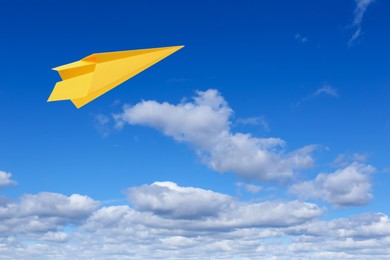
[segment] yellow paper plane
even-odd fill
[[[146,49],[125,51],[100,53],[90,55],[78,61],[54,68],[52,69],[58,71],[63,81],[57,82],[47,102],[63,100],[71,100],[74,105],[79,108],[90,102],[100,96],[141,72],[185,46],[173,46],[167,47]]]

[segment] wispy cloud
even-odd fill
[[[324,86],[316,90],[312,95],[312,97],[317,97],[321,95],[329,95],[334,97],[338,97],[338,94],[336,89],[329,85],[324,85]]]
[[[300,106],[305,102],[316,98],[322,96],[328,96],[336,98],[339,98],[339,95],[337,89],[333,88],[331,85],[325,84],[309,95],[305,97],[304,97],[297,102],[294,107],[296,108]]]
[[[294,35],[294,39],[302,43],[306,43],[308,41],[308,37],[303,36],[299,33],[297,33]]]
[[[175,77],[170,79],[166,82],[169,84],[178,83],[185,83],[191,81],[191,79],[189,78],[179,77]]]
[[[251,184],[239,182],[235,184],[238,188],[242,188],[247,192],[252,193],[250,194],[254,194],[258,193],[263,190],[263,187]]]
[[[365,163],[368,160],[369,154],[365,153],[361,153],[345,154],[341,153],[343,154],[339,154],[336,158],[331,164],[332,165],[338,167],[345,167],[353,162]]]
[[[109,135],[111,127],[109,125],[110,121],[110,117],[107,116],[103,114],[96,114],[94,117],[94,124],[96,129],[101,136],[105,137]]]
[[[264,116],[259,116],[257,117],[239,118],[236,121],[237,124],[246,125],[258,125],[262,127],[265,131],[269,132],[270,130],[269,125],[267,121]]]
[[[369,5],[370,5],[376,0],[355,0],[356,6],[354,12],[354,18],[351,26],[356,29],[349,41],[348,44],[350,46],[361,36],[362,32],[361,23],[362,25],[363,18],[366,11]]]

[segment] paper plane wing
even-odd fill
[[[127,80],[175,52],[185,46],[175,46],[169,47],[146,49],[93,54],[82,59],[82,60],[54,68],[52,69],[58,71],[63,81],[57,82],[48,100],[48,101],[71,100],[77,108],[81,107],[107,92]]]

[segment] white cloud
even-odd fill
[[[354,12],[354,20],[353,18],[352,26],[356,29],[348,43],[349,47],[350,46],[361,36],[362,31],[361,26],[363,19],[365,13],[369,5],[370,5],[376,0],[355,0],[356,6]]]
[[[258,193],[263,190],[263,187],[251,184],[243,183],[240,182],[236,183],[236,186],[240,188],[242,187],[243,188],[248,192],[252,194],[254,194]]]
[[[61,194],[55,193],[43,192],[43,193],[23,195],[20,202],[19,201],[18,209],[22,216],[26,215],[28,216],[33,215],[47,217],[58,217],[76,220],[78,219],[82,219],[89,215],[96,208],[100,204],[87,196],[83,196],[78,194],[73,194],[68,197]]]
[[[317,221],[305,223],[299,226],[286,228],[286,233],[295,236],[295,241],[311,251],[318,249],[318,243],[321,243],[320,248],[325,251],[340,252],[349,253],[349,257],[356,256],[365,258],[371,254],[378,255],[375,259],[383,259],[383,256],[390,254],[388,247],[390,244],[390,219],[388,215],[381,213],[364,213],[366,214],[357,215],[346,218],[341,218],[328,221]],[[309,246],[314,246],[310,250]]]
[[[58,193],[54,193],[42,192],[44,193],[22,195],[19,202],[14,202],[9,200],[0,205],[0,236],[4,234],[23,233],[27,232],[38,233],[43,233],[55,230],[59,227],[80,222],[85,219],[99,206],[99,202],[95,201],[89,197],[76,194],[74,194],[68,197]]]
[[[108,258],[123,259],[183,259],[183,255],[187,259],[335,259],[388,259],[390,242],[389,230],[390,226],[389,218],[386,214],[374,213],[355,216],[328,221],[313,221],[290,227],[241,228],[233,230],[221,231],[194,232],[190,230],[182,232],[181,227],[171,228],[161,228],[151,224],[146,224],[148,216],[139,214],[127,207],[121,206],[115,206],[100,209],[90,218],[88,223],[69,234],[58,236],[65,238],[58,241],[41,239],[24,243],[17,237],[0,240],[0,253],[9,258],[29,259],[35,256],[41,259],[67,259],[71,258],[84,259],[104,259]]]
[[[360,26],[359,26],[352,35],[349,41],[348,42],[348,46],[352,46],[355,41],[361,36],[362,30]]]
[[[356,7],[354,13],[354,17],[353,24],[354,26],[358,26],[362,23],[363,17],[369,5],[373,3],[376,0],[355,0],[356,4]]]
[[[284,181],[292,177],[295,170],[312,167],[313,160],[310,154],[315,146],[308,146],[289,153],[284,152],[286,143],[278,138],[259,138],[243,133],[232,133],[230,127],[230,119],[232,111],[218,91],[214,90],[208,90],[204,92],[199,91],[193,102],[182,103],[175,105],[153,101],[144,101],[133,106],[125,106],[123,113],[114,116],[118,127],[122,127],[124,124],[143,125],[155,128],[178,141],[187,143],[194,147],[203,162],[213,169],[219,172],[232,172],[243,178],[267,181]]]
[[[323,210],[314,204],[295,201],[242,202],[225,194],[193,187],[182,187],[172,182],[156,182],[152,184],[128,188],[128,197],[134,208],[124,205],[97,208],[98,202],[86,196],[78,195],[68,196],[44,192],[34,195],[23,196],[18,204],[10,202],[0,207],[0,259],[184,259],[227,259],[387,259],[390,252],[390,217],[382,213],[370,213],[327,221],[319,220]],[[37,230],[31,228],[33,221],[45,227]],[[65,228],[69,223],[73,224],[71,228]],[[185,208],[190,209],[184,214]],[[37,205],[36,209],[31,206]]]
[[[352,154],[353,161],[354,160],[359,162],[363,162],[367,161],[367,160],[369,156],[367,153],[356,153]]]
[[[0,188],[1,188],[12,185],[16,184],[16,182],[15,181],[10,178],[12,178],[12,174],[10,173],[5,172],[0,170]]]
[[[325,95],[329,95],[334,97],[338,97],[338,93],[336,89],[329,85],[325,85],[315,91],[312,95],[315,97],[325,94]]]
[[[369,156],[367,153],[355,153],[351,154],[339,154],[336,158],[331,164],[338,167],[345,167],[355,161],[361,163],[363,163],[367,161]]]
[[[236,122],[237,124],[248,125],[260,125],[265,131],[269,132],[270,130],[269,125],[264,116],[257,116],[259,117],[255,117],[241,118],[237,119]]]
[[[144,101],[133,106],[125,106],[123,113],[114,116],[118,126],[122,126],[126,123],[144,125],[159,129],[166,135],[172,137],[176,140],[189,142],[193,145],[200,148],[212,146],[219,142],[209,137],[219,138],[227,134],[230,123],[228,119],[232,112],[225,101],[216,90],[209,90],[205,92],[199,92],[194,103],[182,103],[177,105],[173,105],[165,102],[161,103],[154,101]]]
[[[174,183],[170,182],[156,182],[150,185],[143,185],[139,187],[133,187],[128,189],[128,197],[135,209],[143,211],[150,211],[162,216],[166,215],[175,218],[188,218],[192,219],[201,218],[209,216],[214,216],[219,213],[222,209],[230,206],[233,201],[231,197],[218,193],[197,188],[187,187],[183,188],[178,186]]]
[[[381,237],[390,236],[390,217],[382,213],[375,213],[377,214],[369,213],[351,217],[347,219],[342,219],[331,221],[338,230],[338,235],[344,237],[352,237],[357,239]]]
[[[367,204],[372,199],[371,188],[370,175],[375,170],[372,166],[354,162],[348,166],[333,173],[329,174],[320,173],[314,181],[308,181],[293,185],[290,189],[291,193],[296,194],[305,199],[320,199],[332,203],[337,206],[354,206]]]
[[[69,235],[67,233],[63,232],[48,232],[44,234],[43,234],[41,239],[45,241],[58,242],[64,242],[68,239]]]
[[[156,182],[150,185],[144,185],[128,189],[128,198],[136,210],[150,212],[154,215],[172,219],[194,220],[203,220],[198,222],[190,221],[183,221],[184,226],[182,228],[218,229],[223,228],[232,228],[269,225],[276,226],[280,226],[297,224],[318,216],[322,214],[322,210],[313,204],[294,201],[288,202],[282,202],[276,201],[257,203],[248,203],[240,202],[227,195],[197,188],[189,187],[180,187],[171,182]],[[175,224],[177,228],[180,222],[176,220]]]

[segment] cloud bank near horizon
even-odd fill
[[[59,259],[75,258],[80,259],[102,258],[131,259],[180,259],[185,255],[187,259],[207,259],[213,257],[220,259],[231,259],[238,256],[243,259],[264,258],[292,259],[309,258],[323,259],[338,258],[364,259],[375,256],[375,259],[386,259],[390,251],[390,217],[386,214],[373,212],[325,221],[320,219],[325,213],[324,209],[313,203],[291,200],[243,201],[226,194],[194,187],[183,187],[173,182],[156,182],[139,186],[129,187],[126,192],[128,203],[121,205],[106,205],[85,195],[75,194],[68,196],[62,194],[43,192],[36,194],[25,194],[16,201],[3,197],[0,201],[0,259],[22,258]]]

